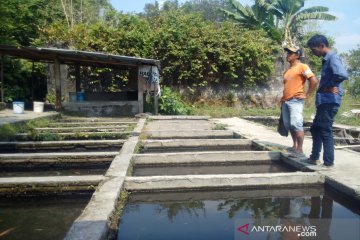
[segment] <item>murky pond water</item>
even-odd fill
[[[0,168],[0,177],[27,177],[54,176],[69,176],[92,175],[101,175],[105,174],[106,170],[107,170],[108,166],[100,166],[97,168],[57,168],[51,167],[45,168],[23,169],[15,169],[9,170],[8,168],[2,169],[4,168]]]
[[[160,167],[134,167],[133,176],[151,176],[174,175],[186,175],[209,174],[240,174],[263,173],[291,172],[295,170],[278,163],[273,162],[268,164],[247,165],[241,164],[224,165],[220,166],[216,165],[190,166],[182,166]]]
[[[121,145],[118,145],[114,144],[114,146],[108,147],[109,146],[99,147],[82,147],[74,146],[66,147],[62,148],[61,146],[48,148],[46,147],[34,147],[24,148],[16,147],[15,145],[7,147],[0,147],[0,152],[5,154],[6,153],[41,153],[62,152],[112,152],[121,150]]]
[[[92,195],[88,194],[84,196],[67,197],[63,196],[42,198],[38,197],[14,198],[8,198],[0,197],[0,239],[17,240],[52,240],[63,239],[75,219],[79,216]]]
[[[122,214],[119,225],[118,240],[151,239],[188,239],[218,239],[250,239],[254,240],[261,239],[346,239],[359,239],[360,210],[356,204],[347,201],[330,191],[318,188],[314,189],[289,189],[234,191],[224,192],[198,192],[143,194],[132,194]]]

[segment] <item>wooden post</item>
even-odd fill
[[[77,62],[75,66],[75,70],[76,86],[76,92],[80,92],[81,90],[81,82],[80,71],[80,67],[78,63]]]
[[[156,91],[154,91],[154,115],[158,115],[158,96]]]
[[[60,63],[58,59],[55,59],[54,65],[55,83],[55,94],[56,96],[55,109],[58,111],[62,109],[61,96],[61,76],[60,67]]]
[[[31,91],[32,101],[35,101],[34,96],[34,60],[32,63],[31,81]]]
[[[144,112],[143,99],[143,87],[141,83],[141,80],[139,76],[139,68],[137,66],[137,80],[138,96],[138,101],[139,113],[143,113]]]
[[[0,73],[1,89],[1,102],[4,102],[4,80],[3,73],[4,69],[3,71],[4,65],[4,58],[2,52],[0,56],[1,57],[0,62]]]

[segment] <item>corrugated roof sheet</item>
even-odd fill
[[[28,59],[36,61],[49,62],[54,62],[56,58],[63,64],[73,64],[77,63],[81,65],[88,66],[115,67],[114,68],[125,66],[129,66],[152,65],[156,66],[160,69],[160,62],[159,60],[140,58],[127,56],[115,55],[97,52],[92,52],[75,50],[52,48],[46,48],[30,47],[18,46],[0,45],[0,54],[13,56],[21,58]]]

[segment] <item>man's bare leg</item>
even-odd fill
[[[297,140],[297,136],[295,131],[290,131],[293,142],[293,144],[292,148],[297,151],[298,145]]]
[[[294,134],[296,141],[296,148],[295,148],[297,152],[302,153],[303,153],[303,148],[304,136],[304,132],[302,131],[295,131]]]

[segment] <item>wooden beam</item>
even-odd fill
[[[62,109],[61,96],[61,76],[60,67],[60,63],[58,59],[55,59],[54,65],[55,83],[55,93],[56,97],[55,108],[58,112],[59,111]]]

